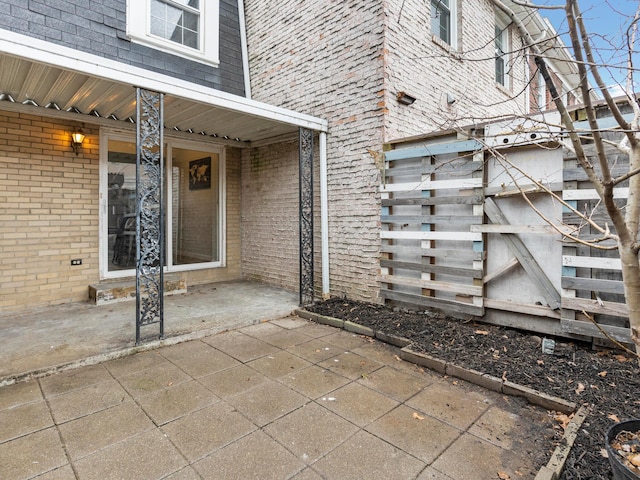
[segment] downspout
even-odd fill
[[[328,193],[327,170],[327,132],[319,132],[320,178],[321,223],[321,241],[322,273],[322,299],[328,299],[330,294],[329,257],[328,213]]]
[[[245,98],[252,99],[249,69],[247,40],[246,27],[246,20],[244,6],[244,0],[238,0],[238,5],[239,23],[241,46],[242,53],[243,71],[244,80]]]

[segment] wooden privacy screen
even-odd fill
[[[566,243],[563,248],[562,265],[562,295],[561,326],[563,332],[594,337],[604,337],[600,329],[604,329],[609,335],[619,341],[631,343],[628,325],[628,308],[625,302],[621,271],[621,264],[617,250],[602,250],[574,243]],[[563,199],[574,208],[589,215],[600,225],[607,225],[614,232],[614,228],[609,219],[604,206],[599,200],[583,169],[579,167],[572,152],[565,150],[563,177],[564,182]],[[563,214],[563,223],[580,228],[579,238],[586,240],[597,238],[601,235],[589,226],[569,209],[565,208]],[[614,176],[627,172],[629,167],[628,157],[608,144],[606,154]],[[628,194],[628,181],[614,189],[614,196],[619,204],[625,205]],[[596,159],[593,144],[587,144],[583,146],[591,158],[591,162],[599,173],[600,168]],[[611,132],[604,135],[611,141],[620,142],[620,134]],[[616,245],[613,239],[600,244],[604,246]],[[597,320],[599,328],[586,315]]]
[[[483,156],[480,143],[473,140],[450,142],[416,148],[400,149],[386,152],[384,182],[381,188],[382,199],[381,298],[414,307],[438,308],[460,315],[482,316],[484,312],[482,283],[484,251],[482,233],[472,233],[469,226],[483,223]]]
[[[446,137],[431,145],[395,149],[385,153],[385,167],[381,189],[381,298],[394,304],[416,308],[436,308],[453,315],[483,317],[487,308],[486,321],[494,323],[493,312],[503,312],[509,315],[508,325],[547,334],[574,337],[605,337],[601,329],[618,341],[630,343],[627,307],[625,301],[617,250],[604,251],[569,241],[538,218],[532,219],[518,208],[529,208],[522,200],[519,188],[512,186],[486,187],[487,175],[496,176],[495,164],[485,164],[485,153],[480,142]],[[563,181],[548,186],[552,191],[561,192],[564,201],[581,211],[590,214],[601,225],[605,224],[607,216],[585,174],[567,150],[564,155],[533,145],[525,146],[531,150],[528,160],[562,174]],[[580,238],[587,240],[599,236],[598,232],[589,230],[575,213],[565,207],[562,214],[563,228],[572,231],[579,227]],[[628,158],[611,151],[610,158],[615,173],[623,172],[628,166]],[[629,192],[623,184],[615,193],[623,204]],[[500,150],[516,159],[523,156],[508,147]],[[499,292],[495,284],[497,277],[504,287]],[[500,255],[508,257],[504,265],[500,264]],[[511,222],[503,212],[505,208],[510,211]],[[544,248],[550,243],[555,246],[550,251]],[[516,194],[505,195],[510,187]]]

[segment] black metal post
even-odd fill
[[[314,229],[313,212],[313,131],[303,128],[299,128],[299,208],[300,252],[299,256],[300,262],[300,306],[304,306],[314,302],[314,262],[313,255],[314,251],[313,238]]]
[[[136,136],[136,249],[136,345],[141,342],[141,326],[159,323],[159,339],[164,337],[163,296],[164,242],[163,181],[164,176],[163,159],[163,94],[137,88]]]

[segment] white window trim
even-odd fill
[[[450,43],[447,42],[434,32],[432,32],[432,39],[441,46],[455,50],[458,48],[458,0],[450,0],[449,11],[450,9]],[[431,12],[431,2],[429,2],[429,15]]]
[[[220,260],[213,262],[206,262],[195,264],[173,265],[171,255],[167,255],[164,271],[168,273],[199,270],[215,268],[222,268],[226,266],[226,165],[225,148],[219,145],[168,138],[165,135],[166,152],[167,158],[170,158],[171,148],[201,149],[203,151],[217,154],[219,159],[219,189],[218,216],[219,220],[218,239]],[[108,173],[108,144],[110,139],[128,142],[135,142],[135,132],[108,128],[100,131],[99,193],[100,199],[100,206],[99,223],[100,227],[99,244],[99,267],[100,279],[107,279],[128,278],[135,274],[135,268],[130,269],[109,271],[108,223],[107,218],[108,210],[108,189],[107,185]],[[172,197],[171,175],[166,175],[167,181],[167,198],[165,198],[165,205],[171,205]],[[165,208],[166,225],[171,225],[172,213],[171,208]],[[165,240],[168,252],[172,252],[172,235],[167,234]]]
[[[545,111],[548,109],[547,100],[547,90],[546,83],[540,70],[538,70],[537,75],[537,96],[536,94],[537,107],[539,111]]]
[[[212,66],[219,66],[219,0],[202,0],[201,4],[200,29],[200,50],[193,49],[154,35],[150,33],[150,0],[127,0],[127,24],[126,31],[127,35],[133,42]]]
[[[507,89],[511,88],[511,77],[509,72],[511,43],[510,30],[507,23],[497,16],[496,19],[496,26],[501,32],[503,47],[505,52],[501,56],[504,62],[503,82],[499,82],[498,78],[495,79],[497,84]]]

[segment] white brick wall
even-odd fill
[[[439,129],[455,115],[465,125],[481,117],[524,112],[525,100],[512,101],[509,91],[496,86],[494,78],[494,13],[490,0],[461,0],[459,45],[465,59],[457,59],[431,40],[429,2],[424,0],[348,1],[326,0],[317,2],[269,0],[245,0],[252,93],[255,99],[325,118],[329,121],[328,152],[329,224],[331,294],[376,301],[378,293],[379,253],[380,175],[368,150],[381,151],[384,142],[401,137],[421,134]],[[278,207],[284,210],[286,201],[297,203],[297,144],[290,144],[289,152],[279,152],[279,160],[269,148],[263,148],[244,156],[243,167],[243,226],[252,229],[243,231],[243,272],[251,277],[260,273],[265,281],[281,283],[278,262],[288,263],[291,270],[297,272],[297,248],[288,244],[278,252],[268,252],[274,266],[259,261],[258,238],[278,238],[270,221],[254,225],[255,214],[247,210],[257,208],[257,194],[273,171],[286,171],[291,178],[291,197],[279,197]],[[417,96],[418,101],[410,107],[399,105],[394,98],[399,89]],[[514,65],[514,93],[519,91],[526,71],[524,65]],[[262,156],[271,168],[253,174],[251,165],[260,164]],[[446,93],[452,93],[458,100],[451,109],[446,106]]]

